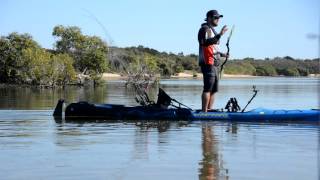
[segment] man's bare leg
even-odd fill
[[[210,92],[203,92],[202,95],[202,112],[207,112],[209,106],[210,98]]]
[[[212,109],[213,107],[214,102],[215,98],[215,93],[210,93],[210,97],[209,102],[207,108],[208,109]]]

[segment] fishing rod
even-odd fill
[[[95,14],[86,9],[83,8],[82,10],[86,12],[88,16],[86,17],[88,17],[95,21],[100,27],[103,31],[105,35],[106,42],[110,45],[110,49],[108,45],[108,55],[109,60],[112,60],[114,54],[118,54],[116,53],[118,52],[112,51],[112,46],[115,46],[116,45],[114,39],[110,34],[105,26],[98,18]],[[135,86],[136,95],[135,99],[139,104],[144,105],[148,105],[153,103],[149,98],[146,92],[145,93],[145,89],[143,90],[141,86],[137,86],[133,85]],[[120,66],[127,75],[128,77],[133,76],[133,74],[130,69],[128,65],[129,64],[124,63],[123,60],[117,60],[117,64],[118,62]],[[142,68],[141,73],[144,73]]]
[[[178,107],[175,105],[171,103],[171,106],[178,108],[182,108],[180,107],[182,106],[190,110],[191,110],[193,109],[188,106],[184,104],[183,104],[180,102],[172,98],[171,97],[171,101],[175,102],[176,103],[180,105]]]
[[[114,40],[103,23],[96,17],[98,16],[95,16],[95,14],[84,8],[81,9],[87,13],[87,17],[90,18],[96,22],[100,27],[103,31],[105,35],[106,39],[106,40],[110,46],[114,46],[115,44]]]
[[[233,25],[227,40],[226,47],[227,47],[227,51],[226,55],[227,55],[225,60],[221,66],[220,71],[220,76],[219,74],[220,78],[221,79],[223,68],[226,63],[227,62],[229,58],[229,54],[230,50],[229,43],[235,27],[235,25]]]
[[[247,104],[241,112],[244,112],[247,107],[252,101],[256,96],[259,90],[257,90],[255,84],[253,87],[253,91],[254,93],[250,100],[249,100]]]
[[[82,8],[83,11],[87,13],[87,17],[91,19],[97,23],[103,31],[105,35],[105,40],[108,44],[108,53],[109,59],[110,61],[113,57],[113,53],[117,53],[116,52],[112,52],[112,48],[117,46],[116,45],[116,44],[113,37],[110,34],[106,27],[98,18],[95,14],[86,9]],[[117,61],[121,66],[126,73],[129,74],[130,74],[129,70],[125,67],[128,65],[125,65],[123,61]]]

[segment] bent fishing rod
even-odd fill
[[[227,55],[225,60],[221,66],[219,74],[220,79],[221,79],[223,68],[226,63],[227,62],[229,58],[229,54],[230,50],[229,43],[235,27],[235,25],[233,25],[227,40],[226,47],[227,47],[227,51],[226,55]]]

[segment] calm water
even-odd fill
[[[320,179],[320,127],[316,125],[298,124],[259,124],[207,122],[137,122],[91,123],[81,124],[74,123],[56,124],[51,115],[57,99],[64,98],[71,102],[81,100],[87,100],[92,102],[136,105],[133,93],[120,81],[111,81],[99,88],[85,87],[81,88],[71,87],[64,90],[42,90],[30,88],[0,87],[0,179],[154,179],[283,179]],[[252,85],[256,85],[260,92],[248,109],[260,107],[296,109],[319,108],[319,79],[307,78],[253,78],[251,79],[224,79],[220,85],[220,92],[217,97],[216,108],[222,108],[230,97],[237,97],[243,107],[251,96]],[[202,82],[198,80],[162,80],[160,86],[164,89],[174,98],[194,108],[200,108],[200,95],[202,88]],[[155,99],[157,86],[150,90],[150,95]]]

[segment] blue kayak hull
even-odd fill
[[[130,107],[121,105],[107,104],[92,104],[85,102],[72,103],[67,106],[63,114],[62,111],[63,101],[59,101],[54,112],[54,117],[62,117],[64,114],[64,119],[67,120],[79,121],[84,120],[88,121],[92,120],[94,121],[99,119],[102,120],[176,120],[199,121],[224,121],[247,122],[301,122],[320,123],[320,110],[284,110],[256,109],[245,112],[222,112],[218,111],[205,113],[200,111],[195,111],[184,108],[175,108],[163,109],[156,106],[140,106]]]
[[[256,109],[249,111],[241,113],[242,112],[209,112],[205,113],[201,112],[194,112],[192,113],[194,121],[195,120],[221,120],[232,121],[253,122],[264,121],[266,122],[271,121],[269,122],[280,121],[278,122],[291,121],[312,122],[319,123],[320,121],[320,110],[277,110],[265,109],[259,108],[261,109]]]

